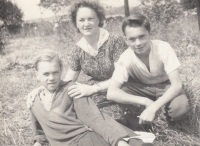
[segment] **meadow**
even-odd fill
[[[42,49],[47,49],[47,48],[56,50],[60,55],[64,63],[64,67],[63,76],[65,76],[68,66],[67,57],[76,40],[80,37],[75,31],[75,29],[70,25],[66,27],[66,31],[65,35],[61,34],[55,34],[39,36],[17,37],[6,40],[6,46],[5,44],[4,54],[0,56],[0,146],[15,146],[32,145],[32,139],[33,133],[31,130],[31,125],[29,117],[29,111],[26,106],[26,97],[29,92],[39,85],[35,77],[33,65],[34,56]],[[185,119],[169,124],[157,118],[155,120],[152,124],[152,132],[156,135],[155,146],[196,146],[200,145],[200,102],[199,98],[200,94],[200,85],[199,81],[200,77],[200,37],[197,19],[196,15],[186,17],[182,17],[170,23],[166,26],[158,24],[159,23],[152,24],[152,39],[160,39],[169,42],[175,50],[178,57],[182,65],[179,70],[184,87],[189,98],[190,106],[190,111]],[[106,28],[111,31],[121,34],[120,21],[114,20],[107,24]]]

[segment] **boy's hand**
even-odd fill
[[[33,146],[42,146],[40,143],[36,142]]]
[[[93,86],[91,86],[83,84],[78,83],[77,85],[73,85],[69,87],[69,91],[68,93],[70,97],[75,98],[80,98],[82,97],[91,95],[95,93],[97,89]]]
[[[139,123],[140,124],[151,123],[155,118],[157,110],[155,109],[153,104],[152,104],[146,108],[141,114],[139,117],[140,118]]]
[[[39,87],[35,89],[28,94],[26,103],[28,108],[30,108],[32,106],[36,96],[39,94],[43,87],[41,87],[43,86]]]

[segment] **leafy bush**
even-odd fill
[[[149,0],[149,3],[143,3],[143,5],[138,8],[133,8],[131,11],[131,13],[138,11],[142,13],[148,17],[152,23],[158,23],[162,25],[166,25],[178,18],[178,17],[182,15],[183,9],[182,11],[182,6],[180,4],[173,0],[155,0],[153,1]]]
[[[181,0],[181,3],[183,7],[185,10],[194,9],[197,5],[197,0]]]

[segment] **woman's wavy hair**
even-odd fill
[[[71,20],[75,27],[76,27],[76,22],[77,12],[79,8],[85,7],[93,9],[96,13],[98,18],[99,18],[99,25],[97,26],[102,27],[103,27],[105,19],[105,13],[103,7],[99,5],[99,3],[91,1],[80,1],[78,2],[73,4],[70,11],[70,16]],[[79,30],[78,31],[79,33]]]

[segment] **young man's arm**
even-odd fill
[[[175,70],[168,74],[171,85],[165,93],[157,100],[144,110],[140,116],[140,123],[147,122],[152,122],[154,120],[156,112],[163,106],[174,98],[176,97],[181,93],[182,89],[182,85],[178,70],[178,69]]]
[[[48,141],[43,131],[43,130],[40,125],[33,113],[34,112],[30,111],[31,123],[33,128],[34,134],[33,140],[34,144],[34,146],[38,146],[43,144],[48,143]]]
[[[142,105],[146,107],[148,107],[153,101],[145,97],[132,95],[128,93],[127,93],[121,89],[122,83],[119,82],[114,79],[112,79],[109,87],[107,95],[107,99],[110,100],[114,101],[118,103],[127,104],[138,105]]]

